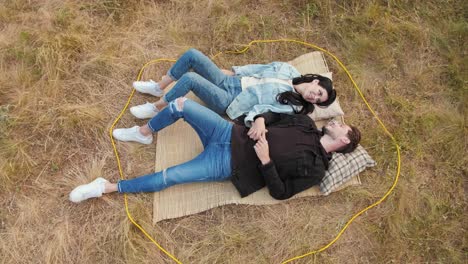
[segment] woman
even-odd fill
[[[315,74],[301,75],[296,69],[287,63],[275,62],[265,65],[258,65],[234,66],[233,71],[221,70],[206,56],[199,51],[191,48],[181,56],[160,82],[148,81],[137,81],[132,84],[137,91],[160,97],[164,94],[163,90],[174,81],[178,81],[174,87],[158,101],[154,104],[148,103],[130,108],[131,113],[138,118],[144,119],[153,117],[170,102],[192,91],[213,110],[219,114],[226,113],[233,120],[244,117],[245,126],[250,127],[255,116],[269,111],[277,113],[295,114],[293,113],[308,114],[314,110],[314,105],[325,107],[333,103],[336,97],[336,93],[329,78]]]

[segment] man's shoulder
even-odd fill
[[[282,120],[296,124],[303,124],[310,125],[314,128],[316,128],[316,125],[312,118],[305,114],[296,114],[292,115],[286,114],[280,114],[281,116],[281,120]]]

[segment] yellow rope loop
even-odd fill
[[[121,118],[128,107],[133,96],[135,92],[135,89],[133,89],[124,107],[110,128],[109,133],[114,152],[116,158],[119,171],[120,179],[124,179],[123,171],[122,170],[119,156],[112,133],[116,124]],[[128,218],[131,222],[134,225],[148,238],[156,245],[158,249],[159,249],[176,262],[176,263],[181,264],[181,262],[174,256],[157,243],[145,230],[145,229],[138,224],[133,218],[129,210],[128,205],[128,198],[126,193],[124,196],[125,210]],[[169,62],[173,62],[176,60],[168,59],[156,59],[158,60],[153,60],[147,63],[141,68],[137,77],[138,82],[140,80],[144,70],[149,65],[164,61]]]
[[[240,50],[219,52],[211,57],[214,59],[223,54],[240,54],[244,53],[250,49],[252,45],[260,43],[265,43],[288,42],[302,45],[321,51],[333,58],[345,72],[363,101],[369,110],[375,118],[385,133],[390,137],[396,148],[397,154],[397,171],[392,185],[384,195],[377,201],[352,216],[334,238],[326,245],[318,249],[296,257],[291,258],[282,262],[284,264],[311,255],[324,251],[336,242],[354,220],[368,210],[380,204],[389,196],[396,186],[400,174],[401,164],[400,147],[392,134],[387,129],[370,105],[347,69],[341,61],[334,55],[328,51],[313,44],[307,42],[291,39],[278,39],[274,40],[254,40],[247,44],[244,48]],[[121,179],[124,179],[123,173],[118,153],[112,134],[114,127],[123,115],[129,104],[135,92],[135,89],[133,89],[128,99],[126,104],[110,128],[109,132]],[[131,222],[163,252],[177,263],[182,263],[162,247],[139,225],[135,221],[129,212],[127,196],[125,193],[124,197],[125,207],[127,216]],[[136,80],[140,80],[145,68],[150,65],[161,62],[176,62],[172,59],[156,59],[147,63],[141,68]]]

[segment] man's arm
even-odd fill
[[[254,117],[254,122],[253,120],[252,125],[247,134],[250,138],[254,140],[258,140],[265,135],[268,131],[266,127],[279,121],[283,118],[284,118],[285,114],[280,114],[272,112],[264,112],[266,113],[259,114]]]
[[[308,115],[299,114],[277,113],[269,111],[254,116],[253,120],[255,120],[260,117],[262,117],[265,119],[265,123],[266,127],[267,127],[279,122],[291,124],[291,123],[304,125],[307,126],[311,125],[316,128],[315,123]]]
[[[320,179],[324,177],[318,177],[319,175],[314,176],[310,175],[301,175],[304,177],[297,177],[297,175],[289,175],[285,176],[283,181],[280,176],[273,161],[272,162],[260,166],[260,170],[268,188],[271,196],[276,199],[281,200],[287,199],[300,192],[320,183]],[[317,173],[325,174],[325,171],[320,172],[318,170]]]
[[[253,122],[251,122],[251,127],[247,134],[252,140],[257,140],[268,132],[267,127],[280,121],[287,122],[293,122],[292,119],[300,120],[300,122],[295,122],[306,125],[310,125],[316,128],[311,118],[306,115],[295,115],[283,114],[275,113],[270,111],[260,114],[256,115]]]
[[[254,121],[255,121],[259,118],[263,118],[265,126],[269,126],[281,120],[283,114],[275,113],[270,111],[260,114],[259,114],[254,117]]]
[[[274,198],[280,200],[288,199],[294,195],[319,183],[322,175],[317,175],[326,173],[317,167],[309,171],[310,175],[303,174],[301,178],[297,175],[286,175],[283,180],[280,176],[273,161],[271,159],[269,155],[269,150],[268,143],[263,136],[256,144],[254,148],[261,163],[259,168],[269,190],[270,195]],[[294,170],[295,172],[299,171]]]
[[[273,106],[271,105],[263,105],[259,104],[251,107],[251,108],[246,114],[244,121],[245,126],[249,127],[252,126],[253,122],[257,117],[262,116],[265,118],[265,123],[267,126],[271,125],[276,122],[280,121],[286,115],[293,115],[294,111],[292,107],[288,105],[284,105],[278,104]],[[272,112],[272,108],[274,108],[276,112]]]

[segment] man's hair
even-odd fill
[[[349,153],[355,150],[357,147],[361,139],[361,133],[356,127],[352,126],[350,126],[351,130],[347,133],[347,137],[349,138],[350,142],[345,146],[337,150],[336,151],[336,152],[341,153]]]

